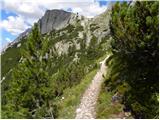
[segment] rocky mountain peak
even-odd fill
[[[55,10],[47,10],[44,15],[39,21],[38,24],[39,22],[41,33],[43,34],[47,33],[55,29],[60,29],[68,25],[68,23],[69,23],[73,13],[67,12],[63,10],[53,9]]]

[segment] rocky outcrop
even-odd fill
[[[79,18],[77,17],[79,16],[75,14],[70,12],[67,12],[63,10],[53,9],[55,10],[47,10],[44,15],[41,19],[39,19],[38,23],[40,27],[40,30],[41,34],[44,34],[49,32],[53,30],[56,30],[61,29],[65,27],[70,23],[71,23],[71,24],[75,22],[75,19]],[[7,48],[11,47],[16,43],[18,43],[21,39],[25,37],[31,32],[31,28],[28,28],[28,29],[21,33],[14,41],[10,43],[5,47],[2,49],[1,54],[3,54]]]
[[[40,30],[42,34],[48,33],[49,32],[55,29],[55,30],[60,29],[67,26],[70,22],[71,18],[72,20],[73,14],[74,13],[67,12],[63,10],[59,10],[55,9],[53,10],[47,10],[45,14],[38,22],[40,26]]]

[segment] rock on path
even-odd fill
[[[98,96],[100,91],[101,85],[103,83],[104,77],[103,79],[103,74],[107,73],[106,72],[106,68],[105,64],[106,58],[107,60],[109,56],[107,57],[101,62],[100,61],[101,66],[99,71],[97,73],[93,79],[91,84],[90,84],[88,88],[83,95],[82,99],[81,97],[81,102],[79,106],[76,111],[76,119],[93,119],[97,116],[96,115],[95,109]]]

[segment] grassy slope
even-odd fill
[[[20,58],[20,48],[23,48],[24,47],[25,39],[24,39],[19,42],[15,44],[11,47],[7,48],[7,49],[4,54],[1,55],[1,68],[2,66],[1,76],[4,77],[7,73],[8,71],[9,73],[9,70],[16,66]],[[21,43],[21,47],[17,48],[17,44],[18,44]]]

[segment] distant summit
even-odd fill
[[[40,30],[42,34],[47,33],[55,29],[60,29],[66,26],[67,26],[70,21],[70,20],[72,17],[73,13],[69,12],[67,12],[63,10],[53,9],[55,10],[47,10],[44,15],[38,22],[40,26]]]

